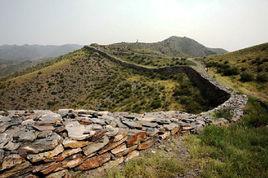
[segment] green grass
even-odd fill
[[[268,131],[267,127],[268,121],[268,114],[267,105],[261,103],[254,99],[250,99],[246,109],[246,113],[241,122],[234,124],[229,127],[207,126],[202,134],[198,136],[191,135],[187,139],[187,143],[190,153],[194,157],[192,161],[198,164],[202,169],[202,177],[256,177],[260,178],[268,177]]]
[[[115,169],[117,168],[112,169],[107,172],[107,178],[152,178],[175,177],[184,173],[185,171],[185,165],[182,161],[175,158],[173,158],[167,157],[166,153],[160,152],[161,151],[154,153],[148,153],[144,155],[141,157],[131,160],[124,165],[123,169]]]

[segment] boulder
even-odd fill
[[[19,137],[19,141],[24,142],[30,141],[30,142],[34,141],[37,137],[37,133],[33,130],[29,130],[27,131],[28,130],[20,132]]]
[[[77,148],[73,149],[68,149],[64,151],[53,160],[60,161],[62,161],[66,158],[70,156],[78,153],[82,151],[82,149],[80,148]]]
[[[42,115],[39,119],[38,124],[41,125],[49,125],[53,124],[54,125],[61,124],[62,120],[62,118],[60,114],[54,113],[49,113]]]

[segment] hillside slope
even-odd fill
[[[86,48],[83,48],[67,55],[61,57],[50,63],[45,67],[33,69],[22,75],[4,80],[0,84],[0,109],[43,109],[74,108],[82,108],[98,110],[123,111],[138,112],[164,110],[182,110],[190,112],[198,112],[208,109],[205,99],[201,95],[197,87],[193,85],[185,74],[180,74],[173,76],[166,76],[162,77],[155,75],[149,75],[136,72],[131,69],[125,68],[107,59],[95,52],[94,53]]]
[[[233,87],[234,89],[245,93],[253,96],[257,96],[260,99],[268,101],[268,43],[262,44],[240,50],[222,55],[212,56],[203,59],[206,65],[210,70],[209,72],[213,75],[218,78],[218,80],[224,83],[225,85]]]

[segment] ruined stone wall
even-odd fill
[[[200,90],[202,94],[206,99],[211,107],[215,107],[221,104],[225,101],[231,96],[230,91],[227,90],[213,81],[209,78],[208,77],[201,74],[191,67],[189,66],[172,66],[157,68],[148,68],[134,64],[123,61],[101,50],[91,46],[86,46],[87,49],[96,52],[100,54],[106,58],[124,67],[133,69],[136,71],[143,73],[156,73],[164,75],[169,75],[179,73],[185,73],[193,83],[197,85],[197,86]]]
[[[139,155],[141,151],[148,149],[157,143],[164,141],[172,136],[187,133],[200,133],[205,126],[211,124],[222,125],[237,121],[243,114],[243,108],[247,101],[246,95],[238,95],[229,91],[192,69],[187,67],[170,67],[158,69],[149,69],[162,73],[169,73],[181,71],[187,73],[189,77],[199,85],[208,88],[208,96],[210,91],[215,96],[222,98],[216,104],[220,104],[213,109],[196,115],[177,111],[159,112],[152,112],[141,114],[122,112],[116,112],[83,110],[61,109],[55,112],[45,110],[23,111],[0,111],[0,178],[5,177],[62,177],[68,174],[68,171],[89,171],[98,169],[102,170],[110,168],[126,162]],[[232,117],[227,120],[223,118],[213,119],[213,112],[223,109],[227,109],[231,111]],[[120,61],[110,56],[112,60],[123,65],[130,65],[138,70],[142,70],[146,72],[148,69]],[[109,55],[105,53],[102,55]]]

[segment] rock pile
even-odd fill
[[[68,170],[81,171],[91,170],[100,167],[107,169],[127,161],[139,155],[140,151],[147,149],[154,145],[156,142],[160,142],[174,135],[189,132],[196,133],[200,132],[205,125],[222,123],[221,119],[216,122],[212,115],[213,111],[228,107],[232,110],[235,122],[243,113],[242,111],[247,99],[244,95],[234,95],[228,101],[216,108],[210,111],[196,115],[176,111],[162,112],[155,112],[140,114],[121,112],[112,113],[107,111],[101,112],[86,110],[61,109],[56,112],[45,110],[0,112],[0,177],[16,177],[20,176],[24,177],[57,176],[63,176]],[[224,120],[224,122],[230,122],[233,120]]]

